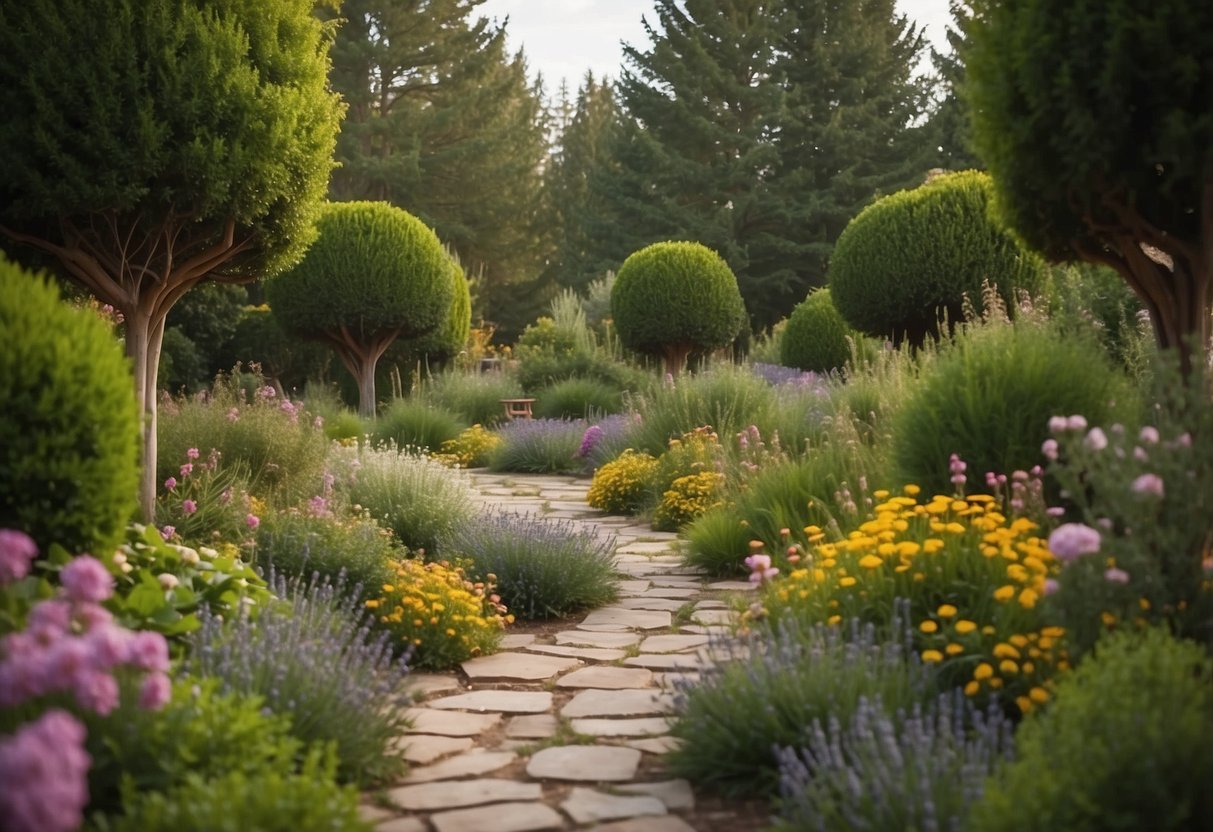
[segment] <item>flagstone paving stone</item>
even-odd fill
[[[553,713],[516,716],[508,720],[505,727],[505,733],[507,737],[515,739],[545,739],[553,736],[557,733],[559,726],[559,721]]]
[[[629,819],[595,826],[596,832],[696,832],[696,830],[685,821],[676,815],[666,815],[659,817],[645,817]]]
[[[539,783],[523,782],[494,778],[427,783],[397,787],[386,791],[386,798],[407,811],[430,811],[505,801],[539,800],[543,793]]]
[[[695,802],[693,790],[689,782],[683,778],[665,781],[622,784],[614,787],[616,791],[627,793],[650,795],[659,799],[670,810],[690,809],[694,807]]]
[[[457,690],[461,690],[462,686],[457,678],[447,675],[423,673],[410,673],[405,684],[407,689],[416,698],[424,698],[434,694]]]
[[[674,612],[679,610],[687,604],[686,600],[671,599],[645,596],[647,597],[622,597],[613,606],[628,610],[652,610]]]
[[[543,803],[505,803],[488,806],[437,813],[430,818],[437,832],[533,832],[564,829],[564,821],[558,812]]]
[[[474,747],[475,741],[469,737],[453,737],[417,734],[404,737],[399,742],[403,747],[403,758],[411,764],[420,765],[428,764],[443,757],[468,750]]]
[[[502,650],[512,650],[528,646],[536,641],[535,635],[531,634],[507,634],[502,637],[498,647]]]
[[[665,804],[656,797],[644,795],[636,796],[625,796],[605,794],[596,790],[583,787],[574,787],[568,798],[561,803],[561,807],[576,823],[585,824],[601,821],[635,817],[667,814],[668,810]]]
[[[535,753],[527,765],[527,774],[534,778],[581,782],[627,782],[635,776],[641,758],[641,752],[636,749],[617,746],[582,745],[547,747]]]
[[[707,588],[710,590],[725,591],[733,591],[750,592],[756,590],[757,584],[746,581],[720,581],[709,583]]]
[[[685,635],[659,635],[646,637],[640,644],[639,648],[642,653],[659,653],[676,652],[694,649],[708,644],[710,640],[708,636],[689,634]]]
[[[434,710],[427,708],[414,708],[407,711],[406,716],[412,723],[411,733],[422,734],[436,734],[452,737],[467,737],[479,735],[496,726],[502,719],[501,714],[472,714],[463,712]]]
[[[669,736],[653,737],[626,741],[625,745],[630,748],[657,755],[664,755],[682,746],[681,739]]]
[[[611,648],[623,648],[638,644],[642,638],[640,634],[633,632],[601,632],[581,630],[559,631],[554,637],[557,644],[562,645],[572,645]]]
[[[513,751],[490,751],[480,748],[475,748],[471,750],[431,765],[413,768],[402,782],[406,784],[424,783],[492,773],[510,764],[518,757]]]
[[[594,666],[578,670],[561,677],[557,682],[557,686],[563,688],[587,688],[618,689],[643,687],[651,684],[652,671],[642,668],[629,668],[610,666]]]
[[[736,616],[731,610],[723,609],[704,609],[693,612],[691,617],[693,621],[702,625],[711,625],[726,624],[734,620]]]
[[[580,629],[611,628],[622,630],[648,630],[669,628],[673,622],[669,612],[644,610],[630,610],[616,606],[610,606],[597,609],[589,613],[579,626]]]
[[[575,733],[588,736],[601,737],[642,737],[663,735],[669,732],[669,720],[659,717],[646,717],[631,719],[589,718],[581,719],[572,719],[570,726]]]
[[[644,689],[621,689],[617,690],[589,689],[580,691],[562,707],[560,713],[564,718],[587,717],[630,717],[665,714],[673,712],[673,695],[650,688]]]
[[[552,693],[541,692],[498,690],[480,690],[471,692],[427,701],[425,707],[442,710],[456,710],[489,711],[508,713],[544,713],[552,708]]]
[[[374,828],[376,832],[428,832],[424,822],[419,818],[411,816],[404,817],[395,817],[382,823],[377,824]]]
[[[629,655],[624,650],[609,648],[581,647],[562,645],[534,645],[527,647],[528,651],[560,656],[564,656],[588,660],[607,662],[620,660]]]
[[[570,658],[538,655],[531,653],[504,652],[465,661],[461,664],[461,668],[471,681],[542,681],[553,677],[560,673],[583,665],[579,660]]]
[[[625,659],[624,664],[629,667],[642,668],[665,671],[674,670],[697,670],[702,668],[705,664],[704,660],[695,655],[671,653],[663,654],[643,654]]]

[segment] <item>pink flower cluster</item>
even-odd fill
[[[88,802],[87,773],[92,761],[83,746],[86,735],[85,727],[75,718],[63,710],[49,710],[36,720],[23,726],[13,736],[0,739],[0,815],[8,832],[69,832],[78,828],[83,820],[83,811]]]
[[[752,571],[748,579],[754,583],[761,583],[771,580],[781,571],[773,566],[769,555],[762,553],[755,553],[745,558],[745,564]]]

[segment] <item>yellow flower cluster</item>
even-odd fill
[[[725,480],[724,475],[713,471],[702,471],[697,473],[675,479],[669,490],[665,491],[661,502],[653,514],[653,526],[657,529],[677,530],[682,526],[723,503],[722,497]]]
[[[1045,581],[1059,569],[1035,523],[1025,517],[1008,518],[991,495],[976,494],[961,498],[939,495],[920,503],[917,486],[909,486],[896,497],[883,490],[872,493],[876,503],[867,518],[841,539],[827,540],[827,532],[816,526],[805,527],[806,544],[789,547],[787,555],[792,571],[765,589],[764,606],[771,616],[792,615],[833,624],[850,617],[888,624],[895,598],[908,598],[922,660],[940,665],[942,673],[972,696],[998,692],[1014,700],[1023,712],[1048,699],[1048,681],[1055,671],[1066,667],[1062,630],[1045,622],[1038,604],[1045,591]]]
[[[590,506],[615,514],[634,514],[643,507],[657,472],[658,461],[649,454],[628,449],[615,459],[596,470],[587,494],[587,500]]]
[[[455,439],[447,440],[441,444],[439,452],[432,456],[447,466],[465,468],[486,465],[489,454],[503,441],[497,434],[487,430],[481,424],[476,424],[461,432]]]
[[[499,641],[502,629],[514,620],[493,592],[495,577],[490,575],[488,583],[468,581],[462,567],[444,561],[427,563],[417,559],[407,559],[396,562],[393,583],[383,584],[381,597],[366,602],[366,606],[374,611],[381,625],[414,649],[412,666],[439,669],[449,668],[469,658],[493,651]]]

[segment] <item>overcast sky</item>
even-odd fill
[[[562,78],[568,79],[571,90],[575,92],[586,70],[617,77],[622,60],[621,40],[641,48],[648,44],[641,22],[643,15],[656,24],[653,0],[486,0],[476,11],[482,15],[499,20],[509,17],[508,34],[511,51],[524,46],[531,73],[542,72],[549,95],[555,93]],[[945,28],[950,20],[947,0],[897,0],[898,9],[926,28],[927,38],[938,48],[944,44]]]

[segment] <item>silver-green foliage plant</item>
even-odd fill
[[[137,505],[139,415],[130,393],[131,367],[107,325],[91,310],[67,306],[51,284],[0,258],[0,403],[0,527],[26,531],[44,552],[55,542],[72,552],[110,553]]]
[[[180,297],[201,281],[246,282],[273,274],[298,259],[313,238],[314,211],[327,186],[342,104],[328,86],[328,37],[309,0],[152,0],[41,0],[4,5],[0,12],[0,148],[10,171],[0,182],[0,224],[9,254],[24,257],[29,247],[56,260],[64,274],[124,315],[127,354],[133,359],[135,396],[144,419],[141,503],[149,518],[155,496],[157,376],[165,316]]]
[[[630,255],[620,268],[611,293],[611,311],[620,339],[625,346],[638,352],[658,356],[664,360],[666,372],[675,375],[681,372],[690,354],[708,352],[729,345],[745,324],[746,310],[734,273],[717,253],[699,243],[685,242],[663,242],[653,244]]]
[[[323,341],[332,348],[358,383],[361,415],[375,415],[375,371],[379,358],[399,338],[421,337],[449,324],[455,289],[451,261],[433,231],[411,214],[384,202],[350,202],[325,204],[318,220],[319,237],[302,260],[267,286],[268,301],[285,329],[298,337]]]
[[[940,176],[919,187],[890,195],[875,201],[853,218],[837,241],[830,260],[829,286],[833,303],[844,319],[852,326],[872,336],[917,344],[938,333],[940,320],[961,321],[966,294],[975,301],[985,281],[995,286],[1006,303],[1013,303],[1021,289],[1032,293],[1042,285],[1048,270],[1043,259],[1027,249],[995,218],[990,209],[993,187],[987,174],[970,171]]]

